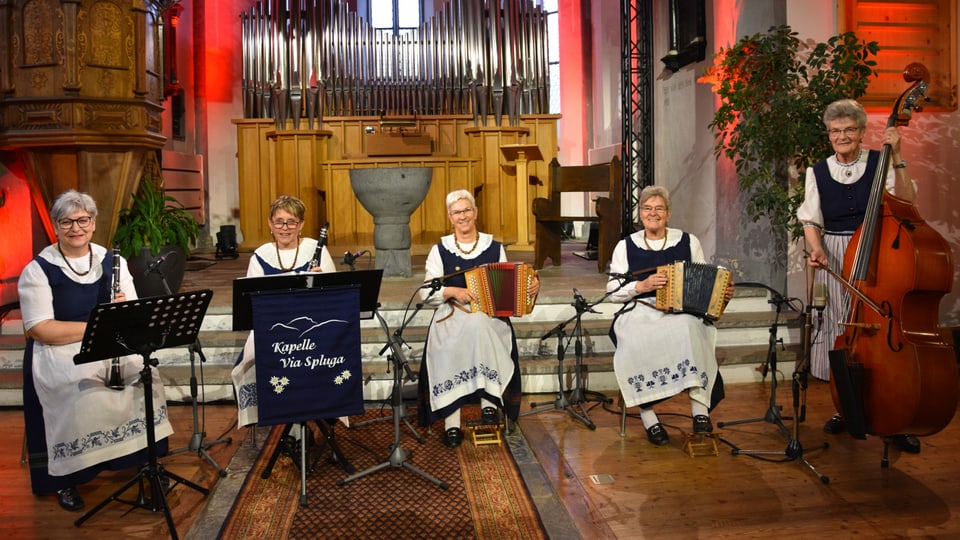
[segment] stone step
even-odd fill
[[[800,320],[794,312],[778,317],[763,296],[739,292],[721,319],[717,321],[718,337],[717,356],[726,379],[740,381],[760,378],[756,368],[768,355],[771,326],[777,321],[778,355],[778,360],[791,370],[800,348]],[[556,392],[559,385],[558,367],[566,380],[571,379],[575,371],[575,310],[567,298],[540,299],[534,314],[513,320],[521,359],[524,392]],[[387,328],[376,318],[361,321],[361,348],[366,399],[385,399],[392,385],[392,366],[388,366],[386,346],[388,336],[396,336],[401,326],[402,350],[412,370],[418,370],[432,310],[425,309],[413,314],[403,303],[386,304],[379,309]],[[201,349],[206,360],[195,367],[202,370],[206,400],[233,399],[230,371],[247,338],[248,331],[232,331],[232,312],[229,307],[213,306],[206,314],[200,334]],[[613,376],[613,345],[608,335],[614,314],[621,306],[613,304],[600,304],[594,307],[597,313],[584,313],[581,320],[584,377],[589,377],[590,388],[600,391],[616,391],[616,382]],[[18,311],[4,321],[0,338],[0,405],[19,405],[21,400],[23,331]],[[158,350],[155,354],[168,388],[168,400],[190,399],[191,357],[186,347]],[[564,338],[561,342],[555,337],[542,339],[556,329],[563,329]],[[558,366],[558,348],[565,345],[563,365]]]

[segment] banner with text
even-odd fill
[[[360,414],[364,413],[360,342],[359,287],[262,292],[251,295],[253,317],[259,425],[286,424]]]

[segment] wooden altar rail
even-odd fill
[[[466,189],[475,194],[480,210],[478,221],[480,230],[494,234],[496,239],[508,245],[517,243],[518,215],[527,215],[529,235],[526,244],[533,244],[533,218],[530,208],[517,209],[517,167],[504,159],[500,148],[505,145],[533,144],[539,147],[545,161],[529,164],[528,201],[548,193],[546,164],[557,154],[557,115],[522,115],[519,127],[495,126],[491,116],[486,127],[474,127],[472,117],[459,115],[443,116],[418,117],[419,132],[429,135],[433,143],[431,155],[415,155],[371,157],[366,156],[365,138],[368,132],[379,133],[381,119],[377,117],[325,117],[322,130],[293,130],[291,121],[280,131],[270,119],[236,119],[238,144],[241,250],[249,251],[270,240],[267,211],[271,202],[280,194],[293,194],[307,204],[307,222],[302,234],[315,238],[323,221],[330,221],[328,240],[334,253],[346,250],[373,249],[373,219],[356,198],[350,185],[349,172],[352,168],[432,167],[435,175],[423,204],[411,216],[412,255],[425,254],[442,236],[453,231],[444,211],[446,194],[455,189]]]

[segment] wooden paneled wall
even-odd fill
[[[429,135],[433,142],[430,155],[367,157],[365,142],[367,133],[381,133],[380,119],[369,117],[332,117],[323,119],[323,130],[293,130],[290,123],[285,130],[277,130],[273,120],[255,119],[237,119],[240,201],[241,250],[251,250],[270,240],[267,211],[271,202],[280,194],[293,194],[305,201],[308,214],[303,234],[315,238],[324,221],[331,222],[327,240],[337,251],[366,249],[373,250],[373,218],[357,200],[350,185],[349,172],[352,168],[429,167],[434,169],[432,184],[423,204],[411,216],[412,254],[424,254],[444,235],[453,231],[445,213],[444,198],[453,189],[466,189],[475,194],[480,209],[479,227],[504,243],[511,244],[517,241],[516,168],[505,160],[498,147],[505,144],[537,144],[544,158],[543,162],[530,162],[529,200],[547,193],[547,164],[557,153],[557,115],[532,115],[521,117],[520,127],[495,126],[492,117],[486,127],[474,127],[472,116],[434,116],[417,118],[417,133]],[[532,225],[531,209],[525,208],[523,216]]]
[[[161,153],[161,164],[165,194],[174,198],[193,214],[198,223],[202,225],[206,223],[206,214],[203,174],[203,156],[164,150]]]

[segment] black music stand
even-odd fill
[[[143,357],[143,368],[140,373],[144,392],[148,461],[133,478],[74,522],[78,527],[113,500],[129,505],[154,511],[163,510],[171,537],[177,540],[178,536],[162,484],[174,480],[207,495],[209,490],[164,469],[157,460],[152,387],[152,368],[159,363],[150,356],[157,350],[189,344],[195,342],[213,293],[210,289],[165,296],[153,297],[123,302],[98,305],[91,313],[79,353],[73,358],[76,365],[136,353]],[[140,487],[136,501],[121,500],[119,496],[136,483]],[[144,480],[150,480],[150,497],[144,493]]]
[[[284,274],[256,277],[244,277],[233,279],[233,331],[253,330],[253,322],[251,294],[268,291],[290,291],[303,289],[360,286],[360,319],[372,319],[378,304],[378,298],[384,269],[373,269],[348,272],[309,272],[293,274]]]
[[[337,289],[347,287],[356,287],[360,288],[359,297],[360,319],[370,319],[376,313],[378,296],[382,280],[383,269],[348,272],[312,272],[255,277],[236,278],[233,283],[234,308],[233,313],[233,331],[253,330],[253,309],[251,295],[268,291],[292,291],[308,289]],[[330,444],[331,454],[330,462],[340,464],[348,474],[353,473],[355,469],[346,458],[334,439],[334,427],[327,424],[326,420],[314,420],[324,436],[324,445]],[[300,456],[301,489],[300,504],[306,506],[306,474],[308,470],[306,440],[307,422],[301,422]],[[282,450],[281,445],[278,445],[261,476],[265,479],[270,477],[273,468]],[[293,424],[286,424],[282,436],[287,436]]]

